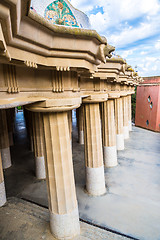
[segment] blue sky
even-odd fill
[[[107,39],[108,43],[116,47],[116,54],[120,55],[127,60],[128,65],[129,63],[134,69],[137,65],[137,69],[140,76],[155,76],[160,75],[160,0],[89,0],[91,1],[83,0],[70,0],[73,6],[81,10],[87,14],[90,19],[91,24],[93,29],[97,30],[98,34],[105,36]]]

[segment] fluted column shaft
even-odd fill
[[[0,207],[4,205],[6,202],[6,194],[4,181],[3,170],[2,164],[1,153],[0,156]]]
[[[9,139],[8,130],[6,114],[6,110],[0,110],[0,145],[2,160],[3,169],[7,169],[8,168],[12,165],[11,161],[10,148]]]
[[[105,193],[106,191],[105,187],[104,170],[103,160],[102,143],[101,125],[100,116],[100,112],[99,103],[95,103],[87,104],[89,103],[85,104],[84,105],[84,129],[85,151],[86,173],[86,189],[89,194],[94,195],[101,195]]]
[[[79,142],[82,146],[84,143],[84,109],[82,104],[81,107],[77,109],[78,113],[78,132]]]
[[[123,109],[122,98],[119,98],[115,99],[115,112],[116,128],[116,138],[117,150],[123,150],[124,148],[124,142],[123,127]]]
[[[46,167],[46,174],[48,190],[49,200],[50,220],[51,230],[54,236],[59,239],[66,239],[75,235],[79,234],[80,230],[79,223],[79,219],[77,203],[74,178],[72,156],[71,144],[69,132],[68,116],[67,112],[61,112],[57,113],[42,113],[43,120],[44,138],[45,155]]]
[[[129,127],[129,131],[132,131],[132,114],[131,101],[131,95],[128,95],[128,121]]]
[[[8,127],[9,141],[10,146],[13,146],[14,145],[13,138],[14,123],[15,113],[15,108],[10,108],[12,109],[6,109],[7,124]]]
[[[128,116],[128,96],[125,96],[121,99],[123,99],[123,127],[124,139],[128,139],[129,137],[129,131]]]
[[[43,130],[42,117],[40,113],[32,113],[33,135],[34,148],[35,158],[36,175],[37,179],[45,179],[46,177],[45,169],[44,152],[43,147],[44,149],[43,136]]]
[[[72,110],[67,112],[68,114],[68,119],[69,127],[70,139],[72,143]]]
[[[113,167],[117,165],[117,157],[116,138],[116,132],[115,123],[114,104],[114,100],[109,100],[103,103],[102,104],[102,124],[103,142],[104,160],[105,167]]]

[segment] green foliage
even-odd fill
[[[135,118],[136,104],[136,99],[137,85],[135,88],[135,94],[133,94],[131,98],[132,108],[132,121],[135,122]]]
[[[17,110],[22,110],[22,108],[23,107],[19,106],[18,105]]]

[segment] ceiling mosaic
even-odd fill
[[[53,24],[57,24],[62,25],[74,27],[79,27],[78,23],[77,23],[76,19],[71,10],[67,4],[64,0],[58,0],[54,1],[47,6],[44,12],[44,17],[48,20],[52,22]]]

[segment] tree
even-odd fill
[[[135,118],[136,104],[136,98],[137,86],[135,86],[135,94],[133,94],[131,99],[132,111],[132,121],[135,122]]]

